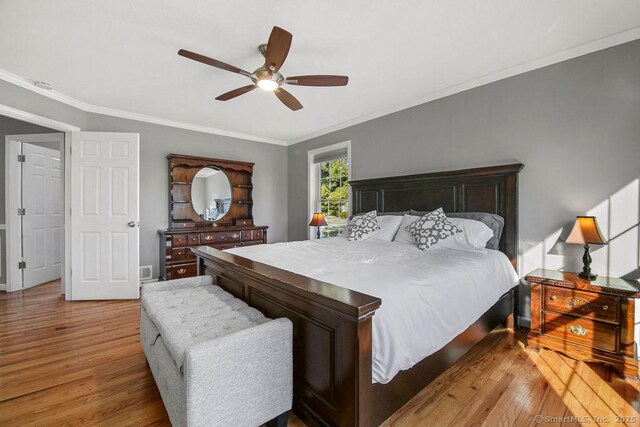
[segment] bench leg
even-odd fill
[[[266,423],[266,427],[285,427],[287,426],[288,418],[288,411],[284,413],[271,420]]]

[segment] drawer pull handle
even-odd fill
[[[233,234],[232,237],[234,238],[238,238],[238,234]]]
[[[180,274],[184,274],[188,271],[184,268],[181,268],[177,270],[177,273]]]
[[[558,298],[554,295],[553,295],[549,297],[551,298],[550,299],[553,301],[554,301]]]
[[[223,235],[219,235],[221,236],[218,236],[218,240],[223,241],[227,239],[227,236]]]
[[[583,336],[587,335],[588,331],[589,330],[585,328],[580,325],[569,325],[568,327],[569,331],[575,335],[582,336]]]
[[[604,311],[608,310],[609,306],[608,308],[608,304],[607,306],[606,304],[602,306],[602,310]]]
[[[209,241],[213,239],[214,238],[210,235],[207,235],[205,238],[205,240]]]

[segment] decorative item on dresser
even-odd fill
[[[267,226],[255,226],[253,222],[252,176],[254,163],[173,154],[167,156],[169,163],[169,229],[160,231],[160,279],[167,280],[197,276],[196,257],[188,247],[206,245],[222,250],[242,246],[267,243]]]
[[[578,360],[601,362],[612,366],[626,375],[638,377],[639,367],[634,350],[635,298],[640,298],[640,282],[601,276],[594,280],[585,279],[573,273],[539,269],[530,273],[525,279],[531,284],[531,330],[528,336],[528,347],[535,349],[546,348],[563,353]]]

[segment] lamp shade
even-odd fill
[[[314,213],[311,221],[308,226],[316,226],[314,227],[326,226],[328,225],[325,218],[323,213],[317,213]]]
[[[567,238],[565,243],[584,244],[606,244],[607,241],[600,231],[596,218],[592,216],[578,216],[571,232]]]

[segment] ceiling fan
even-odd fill
[[[285,84],[303,86],[345,86],[348,82],[348,76],[328,75],[312,75],[285,77],[278,72],[287,57],[292,40],[292,34],[275,25],[266,44],[261,44],[258,48],[265,58],[265,64],[252,73],[212,58],[183,49],[178,50],[178,54],[184,57],[218,68],[245,76],[251,79],[251,84],[233,90],[216,97],[216,100],[226,101],[251,91],[258,87],[266,91],[273,91],[280,101],[292,110],[299,110],[304,107],[292,94],[281,87]]]

